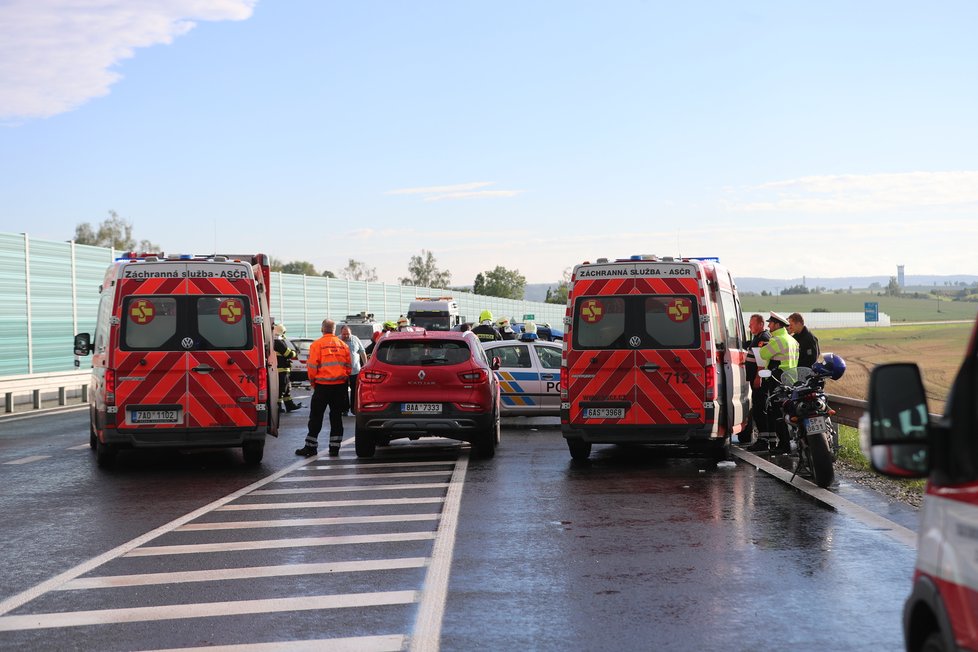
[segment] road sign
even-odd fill
[[[865,322],[879,322],[879,306],[878,302],[864,302]]]
[[[535,315],[533,314],[524,314],[523,317],[523,321],[534,320],[535,320]]]

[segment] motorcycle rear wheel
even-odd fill
[[[809,434],[807,438],[808,457],[815,484],[823,489],[830,486],[834,480],[834,469],[832,456],[826,436],[822,434]]]

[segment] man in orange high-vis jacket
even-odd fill
[[[349,348],[345,342],[335,335],[335,321],[327,319],[322,322],[322,337],[311,343],[307,364],[308,379],[313,389],[307,435],[304,447],[295,451],[297,455],[309,457],[317,455],[318,437],[322,428],[326,407],[330,410],[329,456],[338,456],[343,436],[342,414],[347,408],[347,382],[352,370],[352,360]]]

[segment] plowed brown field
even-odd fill
[[[841,380],[826,382],[826,393],[865,400],[868,390],[869,374],[875,365],[890,362],[914,362],[920,365],[928,401],[928,408],[931,413],[942,413],[946,397],[961,363],[973,328],[970,323],[946,323],[948,324],[904,325],[883,328],[825,329],[816,332],[822,353],[831,352],[841,355],[847,363],[847,371]]]

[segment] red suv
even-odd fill
[[[430,331],[414,329],[409,331],[390,332],[380,339],[371,358],[358,376],[355,445],[357,457],[372,457],[377,444],[385,445],[396,438],[417,439],[424,436],[446,437],[471,443],[475,453],[491,458],[500,439],[499,387],[493,371],[499,366],[497,358],[490,363],[477,337],[472,332]]]

